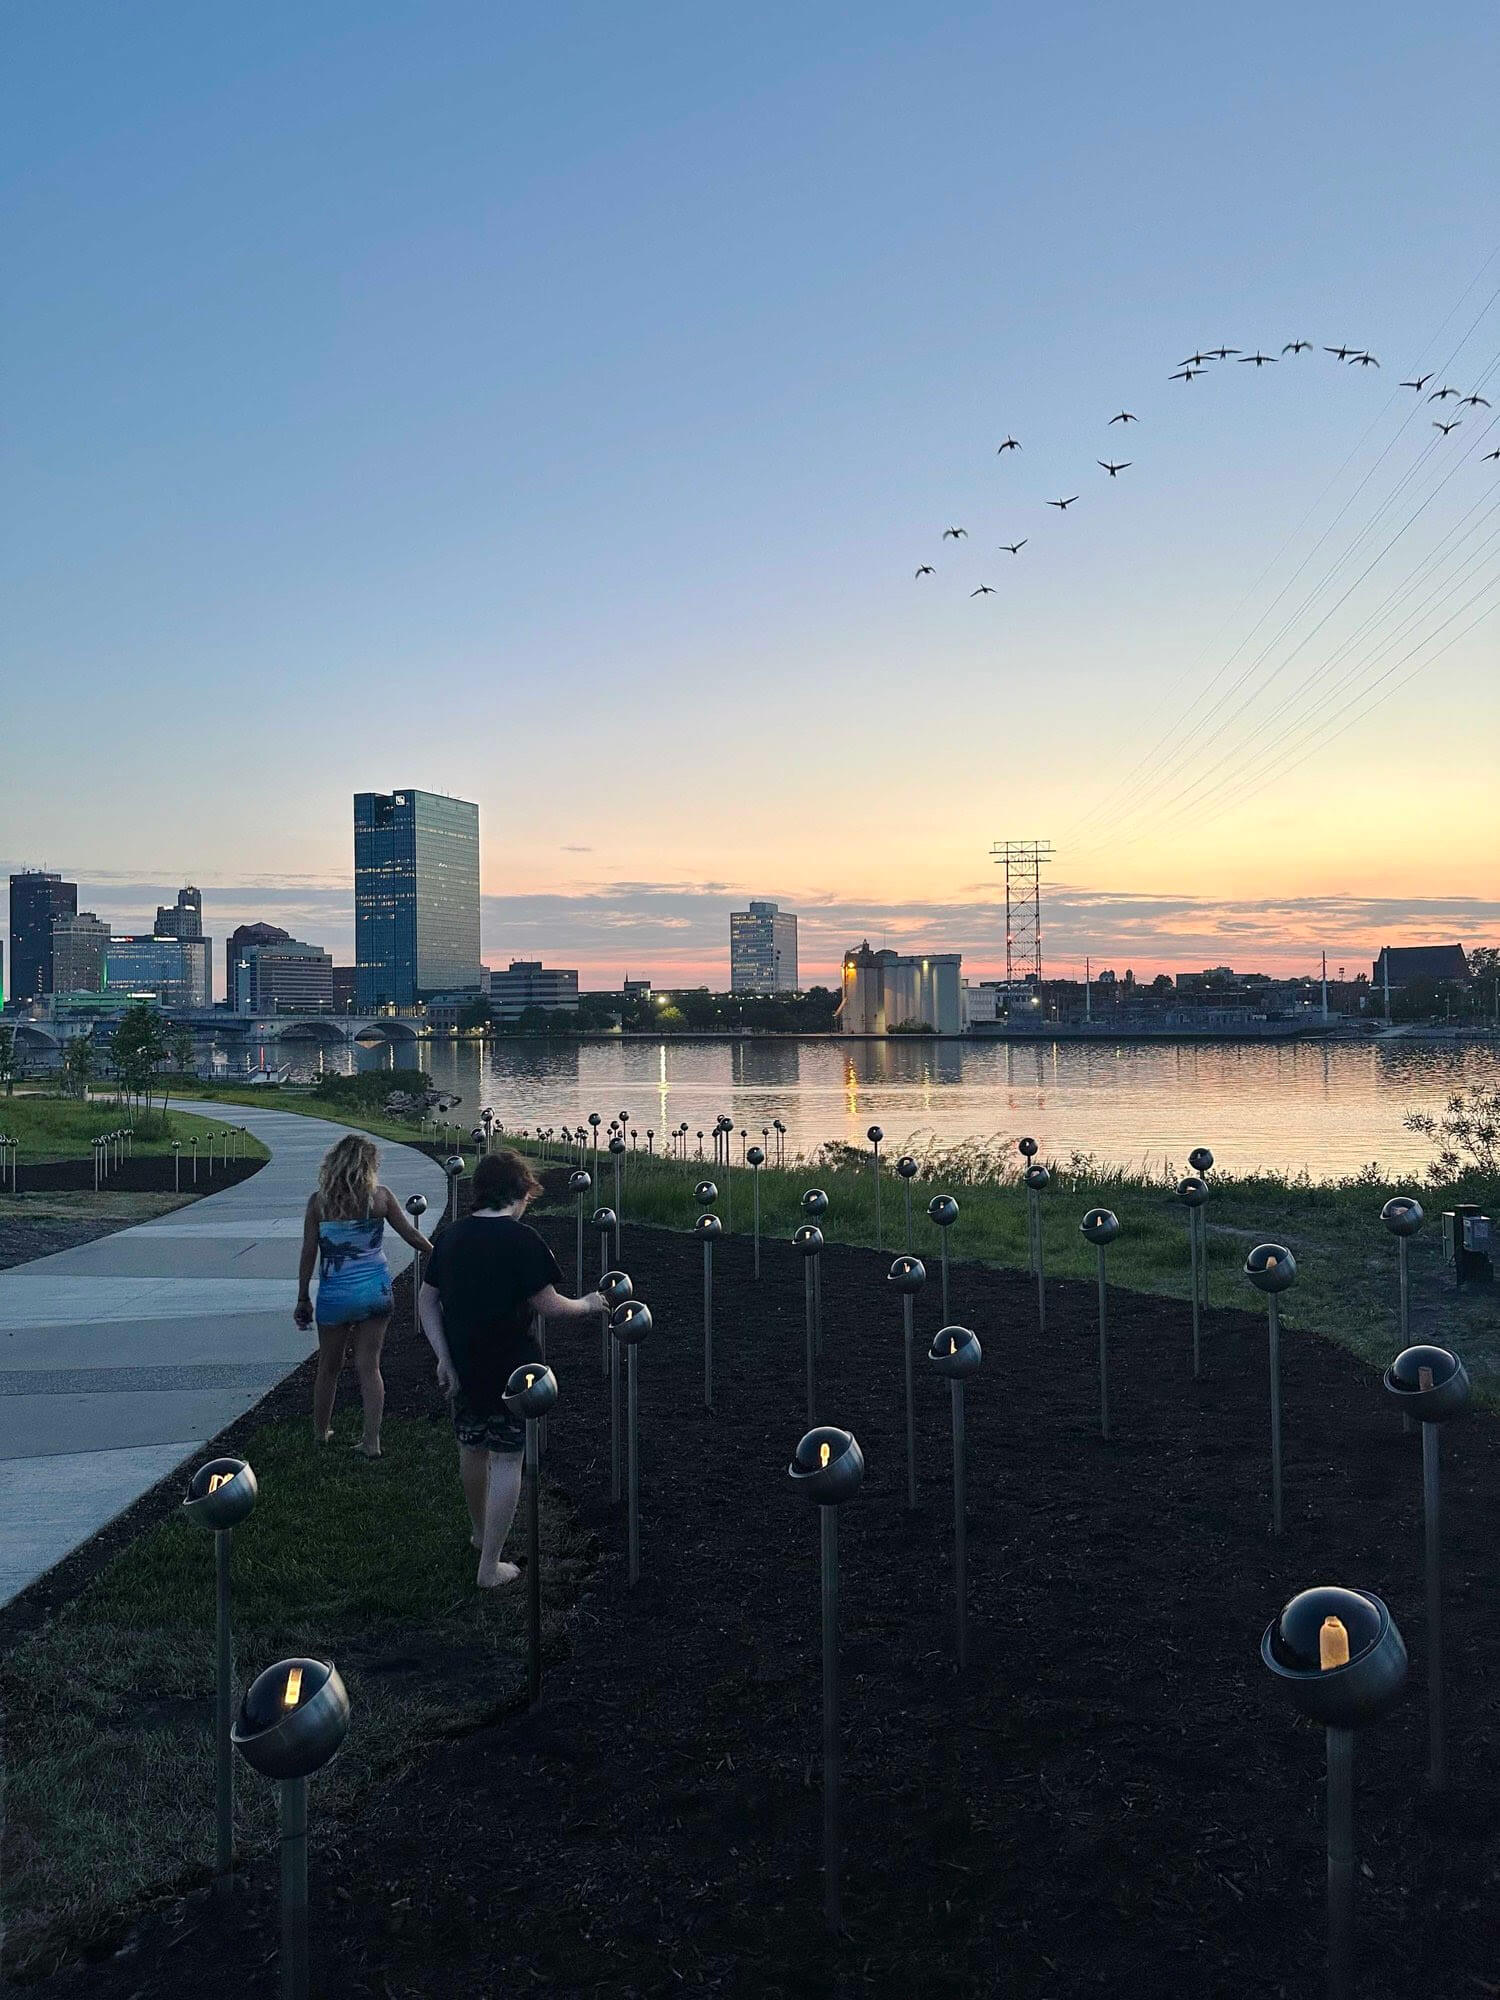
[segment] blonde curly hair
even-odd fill
[[[379,1153],[372,1140],[352,1132],[338,1141],[325,1155],[319,1171],[318,1194],[322,1216],[328,1220],[363,1220],[369,1213],[378,1183]]]

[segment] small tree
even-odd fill
[[[191,1031],[184,1026],[179,1026],[172,1033],[170,1047],[174,1070],[180,1075],[195,1074],[194,1043]]]
[[[89,1083],[95,1072],[95,1053],[91,1036],[85,1033],[75,1037],[68,1043],[63,1055],[63,1072],[67,1094],[83,1099],[87,1099]]]
[[[462,1010],[458,1019],[459,1031],[487,1031],[491,1024],[490,1002],[484,997],[479,996],[467,1004]]]
[[[1500,1085],[1478,1085],[1449,1097],[1440,1117],[1414,1111],[1404,1118],[1405,1127],[1439,1142],[1437,1152],[1429,1167],[1429,1176],[1437,1184],[1472,1175],[1490,1182],[1500,1181]]]
[[[14,1031],[8,1024],[0,1024],[0,1079],[5,1083],[5,1093],[8,1097],[13,1094],[16,1052]]]
[[[155,1073],[168,1054],[166,1039],[158,1011],[149,1002],[138,1002],[127,1008],[111,1040],[111,1056],[118,1076],[128,1095],[149,1114],[151,1110]]]

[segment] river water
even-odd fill
[[[777,1116],[787,1125],[789,1149],[804,1154],[828,1139],[862,1143],[872,1122],[883,1127],[889,1152],[912,1142],[1010,1141],[1027,1131],[1055,1158],[1082,1152],[1110,1164],[1180,1168],[1192,1146],[1208,1144],[1225,1172],[1265,1169],[1331,1179],[1375,1161],[1392,1173],[1409,1174],[1426,1163],[1433,1145],[1402,1126],[1406,1112],[1440,1110],[1447,1096],[1471,1084],[1500,1085],[1500,1045],[1450,1045],[1414,1041],[1173,1044],[932,1042],[914,1038],[866,1043],[808,1040],[436,1043],[419,1057],[438,1087],[459,1093],[465,1124],[487,1103],[505,1125],[578,1125],[595,1109],[607,1119],[626,1109],[645,1146],[648,1127],[659,1136],[686,1120],[694,1139],[722,1111],[755,1136]],[[302,1074],[318,1066],[317,1053],[287,1042],[278,1055]],[[352,1057],[361,1068],[402,1062],[402,1053],[358,1048]],[[320,1059],[330,1067],[350,1068],[350,1052],[333,1049]]]

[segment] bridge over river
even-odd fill
[[[242,1047],[266,1043],[301,1042],[343,1047],[357,1042],[403,1044],[431,1040],[434,1032],[426,1017],[417,1016],[310,1013],[306,1014],[237,1014],[221,1009],[162,1009],[162,1019],[169,1031],[185,1028],[195,1035]],[[39,1054],[59,1050],[71,1041],[96,1032],[107,1037],[125,1012],[121,1009],[53,1020],[20,1020],[13,1023],[18,1051]]]

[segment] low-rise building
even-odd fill
[[[332,957],[324,948],[284,936],[240,947],[230,968],[231,1000],[235,1011],[242,1014],[328,1012],[334,1006]]]
[[[108,942],[105,958],[105,989],[120,998],[154,998],[164,1007],[178,1009],[203,1009],[209,1006],[207,939],[135,935],[112,937]]]
[[[960,953],[901,954],[891,950],[873,951],[866,940],[858,949],[844,953],[839,1025],[843,1033],[883,1035],[899,1029],[926,1029],[942,1035],[960,1035],[967,1025]]]
[[[492,1018],[500,1024],[514,1023],[528,1008],[577,1013],[579,1008],[579,976],[576,969],[547,968],[539,961],[512,961],[506,971],[492,970],[487,973],[487,990]]]

